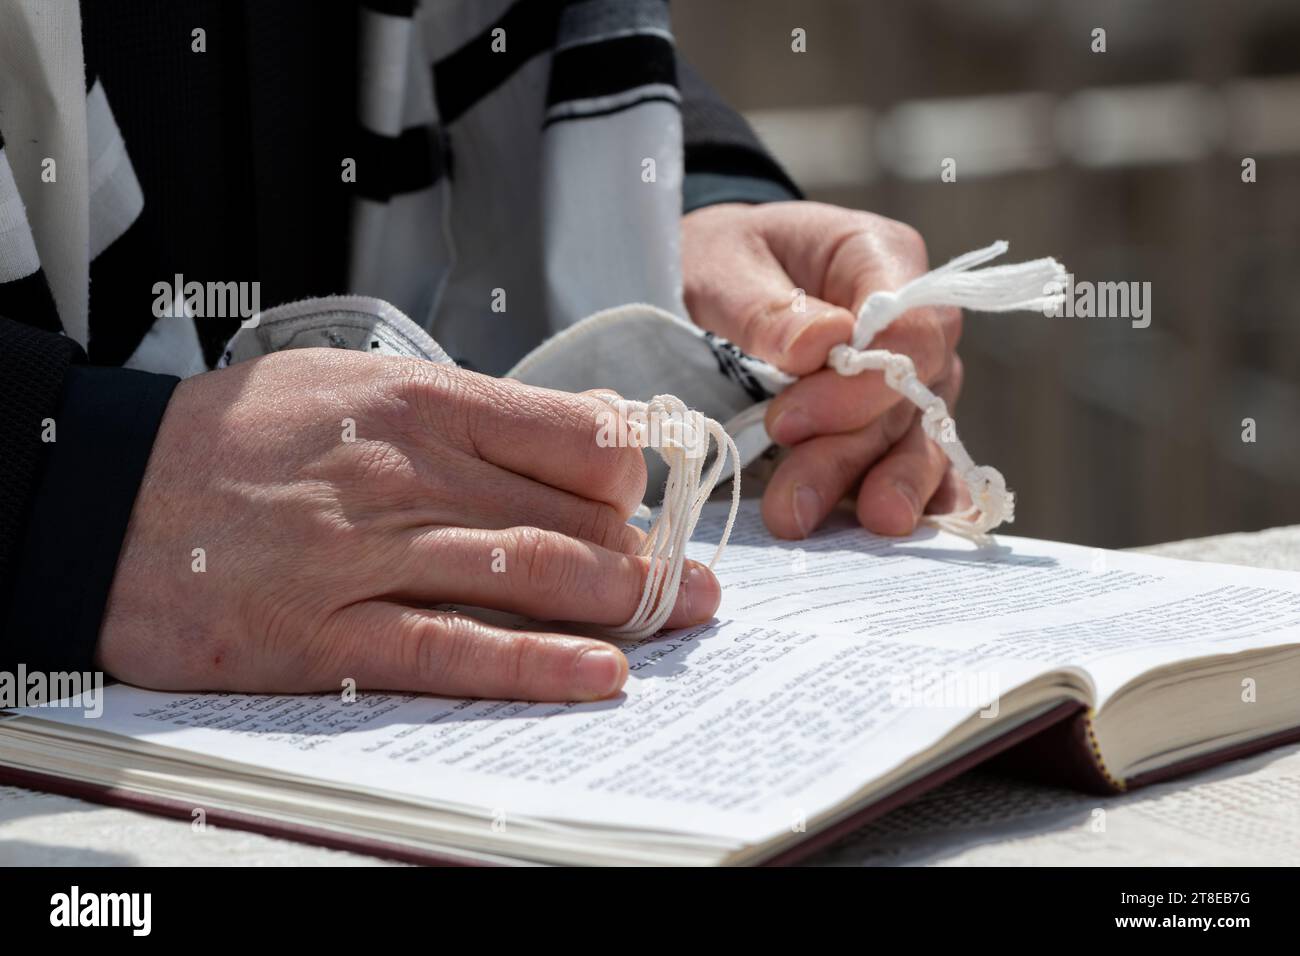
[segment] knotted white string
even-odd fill
[[[929,438],[938,444],[971,494],[972,505],[963,511],[925,517],[926,522],[982,543],[996,526],[1014,521],[1014,497],[1001,473],[991,466],[977,466],[960,440],[945,402],[918,379],[913,361],[905,355],[867,347],[875,337],[907,310],[925,306],[955,306],[990,312],[1045,309],[1064,301],[1065,267],[1051,258],[968,271],[1007,252],[1008,244],[1002,239],[985,248],[967,253],[893,291],[878,291],[869,296],[859,312],[851,345],[838,345],[830,350],[827,365],[846,377],[870,370],[883,371],[885,383],[922,410],[922,427]],[[1054,287],[1063,291],[1047,292]]]
[[[883,371],[886,384],[922,410],[922,429],[942,450],[970,492],[973,505],[959,512],[923,518],[929,523],[982,543],[995,527],[1014,520],[1014,496],[997,468],[976,465],[960,440],[945,402],[918,379],[913,361],[906,355],[865,347],[905,311],[924,306],[955,306],[993,312],[1040,310],[1063,303],[1066,269],[1052,258],[970,271],[1006,252],[1009,244],[1000,240],[985,248],[967,253],[893,291],[878,291],[869,296],[858,314],[851,345],[837,345],[828,353],[827,366],[846,376],[870,370]],[[709,566],[714,566],[729,540],[739,506],[741,458],[737,446],[724,427],[671,395],[657,395],[647,403],[600,395],[619,415],[619,434],[638,447],[655,448],[669,468],[661,510],[639,554],[650,558],[650,568],[638,607],[628,622],[609,633],[638,640],[662,629],[676,601],[685,559],[685,549],[707,500],[729,460],[732,466],[732,501],[727,523]],[[712,442],[718,450],[707,476],[703,468]]]
[[[685,548],[695,528],[702,509],[729,459],[733,466],[731,508],[720,541],[708,566],[712,568],[722,553],[731,534],[740,501],[740,457],[736,445],[721,424],[688,407],[673,395],[657,395],[648,402],[636,402],[603,394],[599,396],[619,414],[619,434],[637,447],[652,447],[669,466],[661,510],[639,553],[650,558],[650,568],[637,609],[625,624],[609,631],[615,636],[637,639],[652,635],[663,627],[676,602],[685,560]],[[711,443],[718,447],[707,476],[704,467]],[[638,513],[649,516],[644,505]]]

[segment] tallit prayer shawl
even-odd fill
[[[321,156],[341,176],[343,159],[356,162],[349,266],[337,289],[389,301],[479,371],[500,375],[533,345],[600,309],[638,300],[682,314],[679,240],[682,210],[683,120],[668,6],[664,0],[535,0],[357,0],[360,137],[353,157]],[[122,315],[89,315],[91,262],[130,228],[147,203],[110,105],[111,95],[84,57],[78,0],[5,0],[0,5],[0,283],[15,319],[63,333],[85,347],[97,331],[123,323]],[[150,317],[151,329],[126,366],[184,376],[206,369],[192,320]],[[40,178],[54,159],[58,186]],[[488,308],[497,289],[505,302],[500,314]],[[147,315],[152,299],[141,289],[140,309]],[[703,361],[714,364],[710,347],[699,344]]]
[[[681,299],[680,236],[684,181],[683,132],[695,110],[717,120],[722,105],[681,95],[690,78],[675,56],[665,0],[579,0],[575,2],[358,0],[360,146],[357,157],[348,274],[339,277],[339,292],[370,303],[361,312],[395,309],[440,343],[453,359],[481,371],[566,390],[608,387],[641,402],[668,393],[717,421],[726,421],[781,387],[771,369],[687,320]],[[83,56],[77,0],[9,0],[0,5],[0,297],[4,315],[75,339],[108,341],[126,329],[146,330],[113,346],[126,367],[187,377],[208,369],[192,316],[153,318],[154,292],[141,288],[138,314],[88,314],[87,289],[97,256],[129,232],[149,199],[142,191],[109,103],[111,96]],[[778,167],[743,146],[727,153],[731,131],[697,144],[698,181],[726,173],[767,187],[769,198],[789,198]],[[318,330],[293,345],[334,346],[339,336]],[[43,156],[58,159],[58,186],[40,180]],[[263,301],[254,323],[287,304]],[[654,489],[662,487],[665,466],[655,461]]]

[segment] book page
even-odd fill
[[[165,694],[114,686],[106,691],[104,716],[85,725],[198,754],[275,768],[279,772],[473,809],[489,824],[522,818],[668,831],[748,843],[791,832],[936,742],[975,713],[995,720],[1000,696],[1041,674],[1080,664],[1113,683],[1145,661],[1283,641],[1300,619],[1300,573],[1243,571],[1010,538],[982,550],[959,538],[924,530],[906,541],[876,538],[844,519],[807,542],[776,542],[763,530],[756,502],[748,502],[719,567],[724,599],[714,624],[626,645],[632,673],[624,693],[611,701],[575,705],[445,699],[362,692],[354,703],[335,695],[306,696]],[[707,561],[726,510],[710,505],[691,548]],[[79,724],[79,712],[41,709],[30,715]],[[1131,634],[1111,625],[1120,618],[1147,622]],[[1204,630],[1208,613],[1220,624],[1213,636]]]
[[[732,617],[830,634],[889,637],[989,655],[1086,669],[1095,682],[1099,706],[1133,676],[1172,661],[1300,642],[1300,572],[1266,570],[1168,559],[1002,535],[983,549],[949,533],[923,528],[906,540],[867,535],[847,514],[835,516],[824,531],[803,542],[776,541],[763,529],[757,503],[749,501],[717,570],[724,585],[724,607]],[[726,519],[725,507],[710,503],[698,527],[696,541],[715,539]],[[708,560],[709,548],[693,543],[691,557]]]
[[[166,694],[119,686],[106,688],[103,717],[84,721],[73,710],[28,709],[26,713],[211,756],[269,767],[285,773],[477,809],[487,825],[525,818],[680,832],[739,841],[759,840],[802,826],[861,786],[936,742],[970,714],[990,705],[1000,691],[1042,672],[1042,664],[976,658],[966,651],[901,643],[882,638],[822,637],[798,630],[720,620],[711,625],[627,645],[631,673],[623,695],[609,701],[569,704],[451,699],[362,692],[350,704],[337,695]],[[928,701],[898,693],[916,675],[964,674],[978,668],[1006,683],[961,683]]]

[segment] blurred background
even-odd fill
[[[1134,329],[1128,319],[967,314],[960,352],[966,364],[966,384],[955,418],[974,459],[1000,468],[1019,497],[1012,533],[1114,548],[1300,522],[1300,0],[681,0],[673,5],[674,30],[683,55],[745,116],[812,199],[874,211],[915,225],[927,239],[932,265],[1002,237],[1012,244],[1008,262],[1053,254],[1082,282],[1151,282],[1150,327]],[[941,162],[956,160],[956,182],[940,181]],[[1242,182],[1245,158],[1255,160],[1257,182]],[[791,51],[794,29],[805,30],[806,52]],[[1255,421],[1256,442],[1241,440],[1246,418]],[[1105,52],[1093,52],[1095,28],[1105,29]]]

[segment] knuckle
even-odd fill
[[[395,369],[386,382],[384,405],[390,427],[403,436],[427,435],[431,431],[458,438],[468,445],[473,446],[473,435],[488,424],[484,421],[485,413],[493,408],[493,403],[484,400],[485,387],[481,376],[444,364],[412,361],[395,363]]]
[[[404,636],[401,650],[402,666],[410,673],[415,674],[423,685],[432,686],[451,675],[472,671],[472,659],[475,646],[470,621],[459,614],[439,614],[434,616],[421,616],[414,618],[408,633]]]
[[[381,405],[388,424],[401,434],[406,434],[426,426],[435,415],[439,406],[442,391],[447,383],[445,375],[433,369],[416,362],[393,363],[391,372],[381,383]]]
[[[607,433],[605,429],[616,425],[620,419],[612,408],[593,407],[598,400],[589,400],[580,397],[556,393],[546,396],[548,417],[557,423],[565,435],[564,445],[572,457],[572,466],[585,483],[596,479],[604,459],[603,452],[616,450],[623,442],[624,435],[617,432]]]
[[[508,640],[503,650],[502,671],[501,678],[511,687],[517,688],[526,686],[531,675],[536,672],[539,661],[546,649],[543,641],[539,636],[527,633],[514,633]]]
[[[510,407],[507,403],[495,399],[487,385],[475,377],[458,375],[449,377],[439,388],[433,414],[444,430],[455,436],[466,447],[472,450],[477,457],[485,457],[479,450],[485,446],[483,438],[485,434],[502,428],[502,409]]]
[[[908,261],[920,263],[923,272],[928,265],[928,253],[924,238],[920,232],[910,224],[896,220],[886,220],[886,234],[890,245]]]
[[[446,382],[446,378],[433,369],[415,362],[400,362],[393,365],[392,370],[383,383],[392,402],[394,412],[399,414],[421,410],[427,407]]]
[[[427,679],[446,669],[447,661],[443,659],[443,652],[447,649],[445,645],[450,644],[454,649],[455,641],[443,641],[446,633],[440,623],[420,617],[403,638],[401,653],[404,669],[422,679]]]
[[[647,537],[644,532],[624,522],[620,522],[614,538],[605,546],[612,550],[627,554],[640,554]]]
[[[512,549],[519,566],[525,570],[521,583],[528,589],[528,594],[543,594],[564,593],[571,586],[574,572],[574,565],[570,554],[560,545],[561,537],[536,528],[523,527],[510,530]]]
[[[611,449],[614,453],[614,460],[607,473],[610,484],[603,499],[615,508],[620,519],[619,523],[634,511],[643,499],[647,483],[647,468],[644,451],[635,447]],[[616,516],[610,515],[610,521],[614,520]]]
[[[623,550],[636,533],[611,506],[601,504],[585,507],[578,516],[574,536],[612,550]]]
[[[783,298],[757,296],[738,308],[735,323],[738,338],[734,344],[744,350],[766,355],[770,354],[779,347],[781,332],[774,317],[782,314],[790,303]]]
[[[409,456],[397,447],[385,441],[374,440],[356,443],[353,462],[355,480],[366,486],[382,489],[391,488],[413,480],[415,476],[415,467]]]
[[[603,502],[629,514],[641,500],[647,479],[644,451],[630,443],[625,432],[614,437],[618,440],[611,441],[606,427],[618,418],[612,409],[600,408],[595,415],[587,404],[567,405],[565,414],[574,431],[574,455],[571,461],[574,477],[588,499]]]

